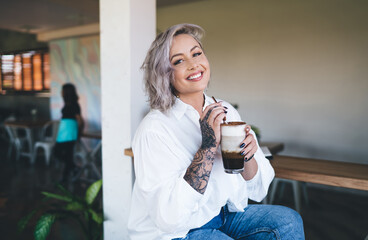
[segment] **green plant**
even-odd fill
[[[62,193],[58,194],[46,192],[41,192],[45,197],[44,202],[49,203],[44,207],[40,207],[32,211],[18,222],[18,233],[22,232],[33,217],[40,211],[41,215],[38,219],[34,229],[34,236],[35,240],[45,240],[50,232],[52,226],[56,220],[71,219],[75,220],[81,227],[86,239],[91,240],[95,240],[102,239],[103,234],[103,229],[102,225],[103,221],[102,208],[100,203],[95,200],[102,186],[102,180],[98,180],[90,185],[86,191],[84,199],[73,194],[58,183],[56,186]]]
[[[261,130],[257,127],[253,125],[250,125],[252,130],[254,131],[259,142],[261,136],[260,131]]]

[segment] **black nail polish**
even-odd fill
[[[246,162],[249,160],[245,157],[244,160]]]
[[[227,113],[227,111],[224,111],[224,113]]]
[[[240,154],[243,156],[245,153],[243,150]]]
[[[243,148],[245,145],[243,142],[240,146],[240,148]]]
[[[228,107],[224,106],[225,109],[228,109]]]

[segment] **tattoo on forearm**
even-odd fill
[[[210,109],[202,120],[199,120],[202,136],[202,143],[200,148],[197,153],[196,153],[192,162],[188,168],[185,175],[184,174],[184,179],[197,191],[202,194],[206,191],[208,183],[212,169],[215,154],[215,150],[210,149],[216,147],[216,139],[214,131],[208,122],[208,118],[212,111],[212,109]]]
[[[194,158],[191,164],[188,168],[185,175],[184,174],[184,179],[197,191],[202,194],[205,192],[209,180],[212,167],[214,161],[214,157],[215,153],[209,150],[199,149],[199,150],[194,157]]]
[[[207,120],[208,120],[209,116],[212,111],[212,110],[213,109],[209,110],[203,120],[200,119],[199,121],[202,134],[202,142],[201,149],[208,149],[212,147],[216,147],[216,140],[214,131],[209,124]]]

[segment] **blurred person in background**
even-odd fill
[[[71,83],[67,83],[62,86],[62,92],[61,92],[64,102],[64,106],[61,111],[62,115],[57,136],[55,150],[55,156],[59,159],[65,163],[62,175],[61,182],[65,182],[74,178],[78,171],[74,163],[74,150],[76,142],[79,138],[83,130],[84,126],[84,121],[81,114],[81,109],[78,100],[79,98],[75,86]]]

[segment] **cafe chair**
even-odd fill
[[[55,145],[60,121],[58,120],[48,121],[42,128],[41,133],[41,140],[36,142],[34,145],[33,155],[32,160],[32,164],[34,163],[37,157],[38,151],[38,149],[43,149],[45,156],[45,162],[47,166],[48,164],[49,166],[52,155],[54,145]]]
[[[19,139],[18,141],[15,137],[14,129],[13,128],[8,126],[4,126],[5,130],[5,131],[7,134],[9,144],[8,146],[7,159],[9,160],[12,154],[13,149],[15,149],[15,155],[16,153],[15,159],[18,160],[19,158],[19,150],[18,152],[19,144]]]
[[[79,178],[81,180],[89,182],[93,182],[99,179],[102,177],[100,171],[96,165],[95,162],[100,158],[99,154],[101,143],[102,142],[98,143],[96,147],[92,149],[90,149],[86,143],[81,140],[78,140],[76,146],[75,144],[74,157],[74,162],[76,166],[80,169],[78,176],[75,178]]]
[[[5,126],[5,128],[9,138],[9,146],[7,156],[8,159],[10,159],[12,152],[13,149],[15,149],[15,160],[18,161],[21,156],[28,157],[31,161],[32,159],[32,149],[31,132],[27,129],[17,127]]]
[[[79,139],[76,144],[74,150],[74,162],[76,166],[80,168],[84,167],[87,163],[88,153],[87,146]]]

